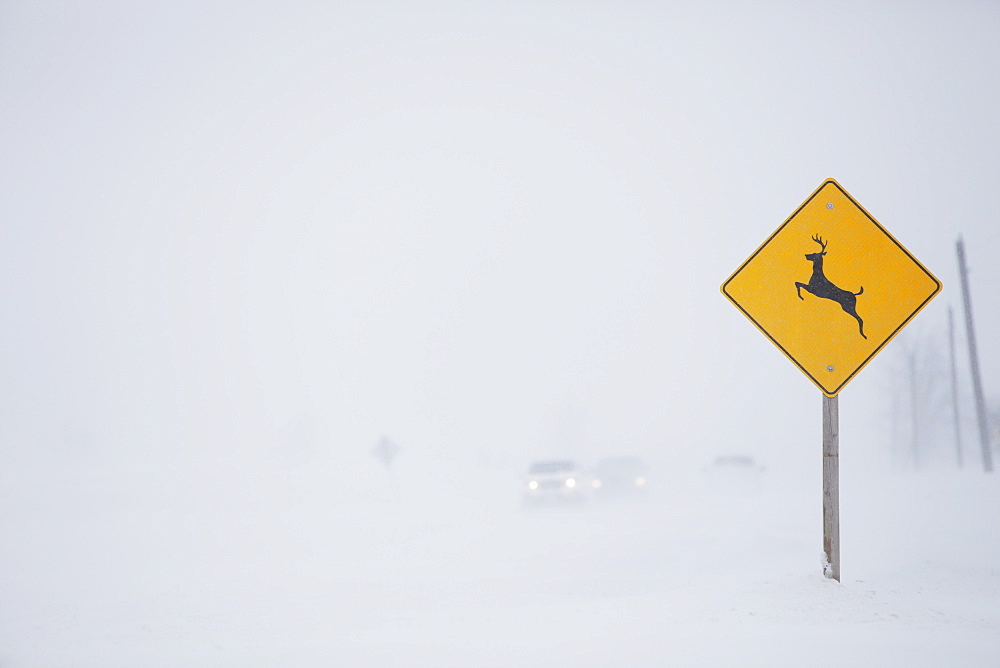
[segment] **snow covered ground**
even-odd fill
[[[654,468],[651,497],[645,502],[523,511],[519,505],[519,472],[472,466],[445,470],[404,461],[389,472],[368,461],[347,469],[328,464],[235,464],[153,470],[86,469],[5,473],[0,480],[0,665],[5,668],[102,666],[885,666],[997,665],[1000,656],[1000,487],[996,478],[976,472],[845,475],[842,481],[842,584],[821,577],[820,481],[775,470],[724,477],[692,465]]]

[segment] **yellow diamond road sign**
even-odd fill
[[[835,396],[941,289],[941,283],[833,179],[826,181],[722,284],[722,292],[828,396]]]

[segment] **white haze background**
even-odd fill
[[[930,349],[945,360],[947,307],[962,316],[954,243],[966,239],[986,392],[997,406],[997,196],[1000,144],[1000,6],[992,2],[918,3],[90,3],[0,2],[0,666],[261,665],[552,665],[883,664],[897,655],[910,665],[989,665],[1000,653],[997,480],[980,472],[963,330],[959,330],[965,468],[957,473],[950,424],[925,420],[919,471],[907,453],[905,352]],[[942,294],[849,385],[840,398],[844,584],[820,576],[820,394],[718,293],[720,283],[827,177],[834,177],[946,285]],[[532,458],[555,455],[588,461],[617,452],[641,455],[657,465],[651,501],[635,508],[523,514],[518,508],[522,472]],[[767,464],[763,476],[721,483],[703,470],[716,455],[736,452]],[[390,472],[369,451],[385,435],[402,447]],[[844,655],[818,648],[834,633]],[[947,399],[947,374],[929,380]]]

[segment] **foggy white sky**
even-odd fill
[[[820,393],[717,292],[720,284],[825,178],[834,177],[943,281],[944,291],[910,328],[943,340],[947,305],[960,305],[953,241],[962,233],[967,241],[987,393],[1000,394],[996,292],[1000,279],[995,184],[1000,176],[1000,6],[995,3],[444,3],[142,3],[2,2],[0,6],[0,332],[0,436],[5,454],[89,449],[111,459],[255,456],[297,441],[339,456],[364,452],[385,433],[411,453],[442,457],[461,452],[516,462],[536,453],[563,449],[585,456],[621,448],[654,456],[676,449],[734,450],[747,432],[772,436],[776,453],[819,430]],[[880,439],[891,346],[843,392],[844,438]]]

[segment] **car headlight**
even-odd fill
[[[576,485],[576,480],[573,478],[567,478],[564,483],[566,487],[570,488],[574,488]]]
[[[601,487],[602,482],[598,479],[595,479],[591,481],[591,486],[596,489]]]
[[[534,490],[538,489],[539,485],[537,481],[533,480],[532,480],[528,482],[528,487],[530,490]]]
[[[635,482],[636,486],[642,487],[646,484],[646,480],[644,477],[640,476],[635,479]]]

